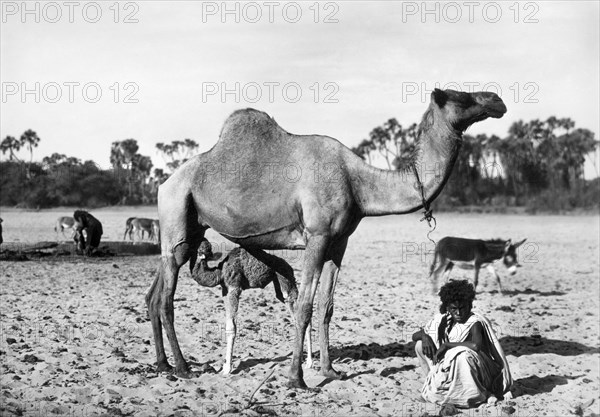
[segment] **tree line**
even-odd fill
[[[18,139],[9,135],[0,142],[0,152],[8,156],[8,160],[0,162],[0,205],[30,208],[43,208],[61,206],[96,207],[111,205],[143,205],[156,204],[158,186],[167,179],[170,174],[197,151],[198,144],[190,139],[168,143],[157,143],[156,148],[164,159],[169,172],[154,167],[150,157],[139,153],[139,146],[135,138],[112,142],[110,150],[110,169],[103,170],[92,160],[83,161],[77,158],[57,153],[44,157],[41,162],[33,162],[33,148],[37,147],[41,139],[34,131],[28,130]],[[17,157],[19,150],[25,147],[30,150],[30,161],[24,161]]]
[[[556,211],[580,208],[588,209],[599,207],[599,178],[587,182],[582,175],[586,158],[596,151],[599,143],[589,129],[575,128],[575,122],[569,118],[550,117],[546,120],[518,121],[511,124],[506,137],[482,134],[476,136],[464,135],[460,152],[449,181],[435,203],[436,209],[451,209],[462,206],[488,206],[498,208],[524,205],[530,211],[545,210]],[[42,162],[33,162],[33,150],[41,140],[35,131],[29,129],[18,138],[8,136],[0,142],[0,150],[9,159],[0,163],[0,205],[39,208],[59,206],[93,207],[122,204],[156,204],[158,186],[183,163],[197,152],[198,144],[192,139],[178,140],[154,145],[165,161],[168,172],[154,167],[150,157],[139,153],[139,147],[135,138],[112,142],[110,150],[111,169],[104,170],[91,160],[86,161],[56,153],[43,158]],[[404,127],[392,117],[382,125],[375,127],[366,139],[351,150],[369,163],[383,160],[389,169],[399,169],[411,163],[417,137],[417,123]],[[29,150],[29,161],[20,160],[16,154],[23,148]]]

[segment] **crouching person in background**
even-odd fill
[[[88,256],[92,255],[98,248],[103,231],[101,222],[89,213],[86,211],[80,210],[76,210],[73,215],[75,222],[74,228],[75,232],[74,240],[75,240],[77,252],[82,253]],[[82,231],[86,231],[86,236],[85,238]]]
[[[421,394],[424,400],[446,407],[470,408],[486,402],[493,403],[510,391],[512,380],[507,360],[489,321],[481,314],[472,310],[475,293],[472,283],[465,281],[451,281],[441,288],[439,294],[441,299],[440,314],[436,315],[425,327],[413,335],[413,339],[416,343],[415,349],[426,378]]]

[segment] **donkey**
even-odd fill
[[[490,240],[482,240],[453,237],[443,237],[436,246],[433,263],[430,268],[430,278],[432,279],[433,293],[437,292],[437,283],[439,274],[443,272],[446,282],[455,263],[460,267],[466,269],[474,268],[474,288],[476,289],[478,282],[479,271],[482,266],[486,266],[489,272],[495,276],[501,292],[503,292],[502,286],[500,278],[493,265],[494,262],[501,259],[511,276],[516,273],[516,268],[521,266],[518,262],[516,249],[526,241],[526,238],[515,244],[512,243],[511,239],[507,240],[498,239]],[[439,266],[435,266],[439,261]]]
[[[160,225],[159,220],[155,219],[156,220],[152,220],[152,232],[151,237],[154,242],[160,245]]]
[[[127,235],[129,235],[130,240],[133,240],[132,235],[138,237],[138,240],[144,240],[144,232],[146,232],[148,236],[148,239],[151,239],[153,231],[152,219],[144,218],[139,218],[133,217],[127,219],[126,224],[126,228],[124,234],[124,241]]]

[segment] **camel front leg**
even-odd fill
[[[311,320],[308,324],[305,337],[306,339],[306,348],[307,352],[306,361],[306,368],[313,368],[312,341],[312,329]],[[286,306],[292,318],[292,323],[296,323],[296,318],[294,310],[294,305],[296,305],[296,301],[292,300],[288,297],[286,304]]]
[[[232,368],[232,361],[233,351],[236,335],[236,318],[238,310],[239,301],[242,291],[238,286],[234,288],[230,288],[227,297],[225,305],[226,313],[226,323],[225,327],[226,337],[226,348],[225,363],[222,371],[223,375],[230,375]]]
[[[295,321],[296,333],[291,367],[289,373],[288,386],[294,388],[299,388],[308,389],[303,378],[303,371],[301,366],[303,349],[306,332],[312,316],[312,308],[314,299],[322,269],[328,242],[326,238],[322,236],[312,236],[308,240],[305,250],[301,284],[299,291],[298,303],[296,309],[296,319]]]
[[[334,309],[334,294],[343,256],[347,245],[347,240],[343,240],[345,241],[330,249],[330,259],[325,263],[322,275],[322,282],[320,291],[319,310],[321,325],[319,329],[320,355],[320,359],[321,367],[320,374],[329,378],[338,379],[342,379],[345,375],[337,371],[332,367],[329,352],[329,328]]]

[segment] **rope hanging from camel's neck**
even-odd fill
[[[430,237],[431,233],[435,230],[437,226],[437,222],[433,214],[432,208],[430,207],[430,203],[426,200],[425,195],[424,186],[419,177],[418,171],[416,165],[417,164],[412,164],[413,170],[421,195],[424,212],[423,210],[424,217],[420,219],[420,222],[426,220],[430,228],[429,232],[427,234],[427,238],[432,242],[434,246],[436,245],[435,241]],[[433,228],[431,223],[433,220]]]

